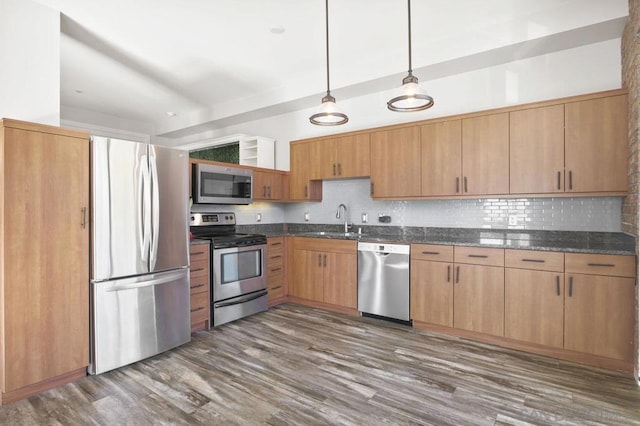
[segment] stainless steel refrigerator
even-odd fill
[[[91,158],[92,175],[91,292],[91,353],[90,374],[99,374],[154,355],[190,341],[190,296],[188,270],[188,153],[159,146],[93,136]]]

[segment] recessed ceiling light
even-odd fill
[[[279,35],[284,33],[285,32],[285,28],[279,25],[272,25],[269,30],[273,34]]]
[[[74,93],[81,94],[84,92],[82,90],[73,90],[76,92]]]
[[[175,112],[170,111],[166,112],[167,116],[172,117],[178,116],[177,115],[177,113]]]

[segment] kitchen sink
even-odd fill
[[[330,238],[351,238],[362,237],[366,234],[359,234],[356,232],[334,232],[319,231],[315,232],[310,232],[300,233],[296,235],[302,236],[306,236],[315,237],[322,236]]]

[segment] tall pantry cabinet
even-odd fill
[[[0,289],[0,379],[1,403],[6,404],[84,376],[89,359],[89,138],[87,134],[58,128],[5,119],[0,121]]]

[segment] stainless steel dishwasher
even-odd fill
[[[409,270],[410,246],[406,245],[358,242],[358,310],[363,314],[371,314],[408,322],[410,320],[409,313],[409,291],[410,287]]]

